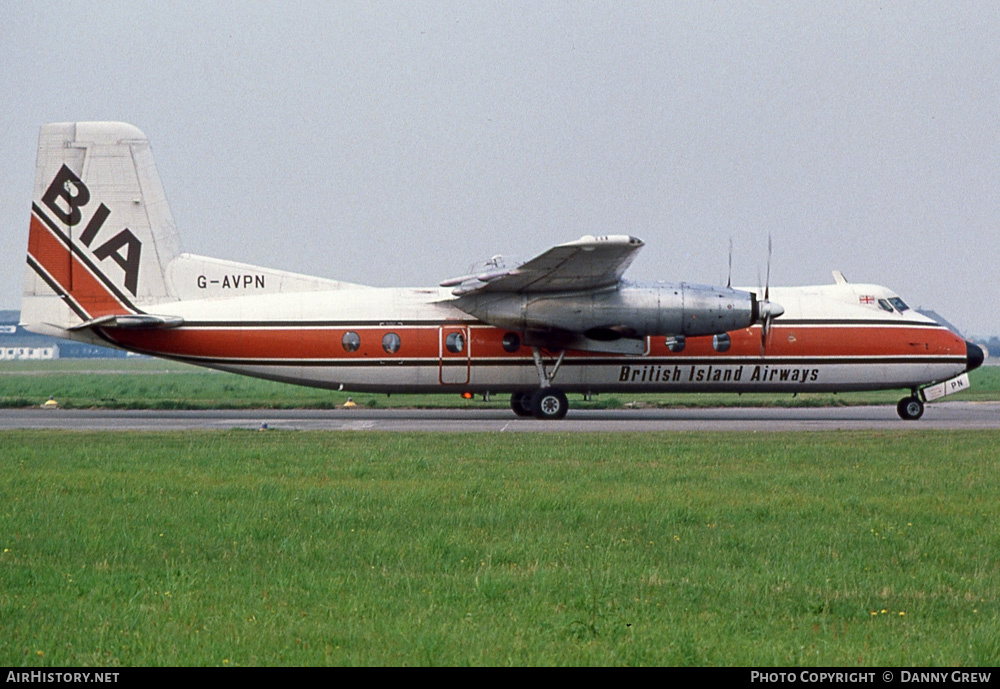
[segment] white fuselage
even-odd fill
[[[159,330],[105,330],[104,341],[132,350],[259,377],[312,386],[374,392],[501,392],[531,389],[539,384],[530,348],[510,346],[518,335],[480,322],[452,306],[447,289],[356,288],[182,301],[165,306],[163,310],[184,320],[182,327]],[[836,391],[914,387],[959,375],[966,367],[965,340],[915,311],[884,311],[877,302],[896,295],[876,285],[841,284],[824,286],[773,289],[771,298],[785,306],[785,314],[774,321],[762,348],[760,325],[742,329],[723,336],[688,337],[679,352],[677,340],[663,336],[647,336],[645,352],[639,356],[568,352],[558,373],[558,384],[563,390],[593,393],[634,390],[661,391]]]

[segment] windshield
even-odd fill
[[[901,313],[904,311],[909,309],[909,307],[903,300],[898,297],[894,297],[889,299],[889,301],[895,309]]]

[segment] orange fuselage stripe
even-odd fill
[[[437,326],[409,327],[357,328],[362,344],[356,352],[346,352],[342,345],[343,334],[352,329],[343,327],[301,329],[290,326],[275,328],[251,327],[218,329],[198,327],[153,331],[106,330],[107,335],[123,347],[172,356],[218,359],[295,360],[431,359],[440,357],[440,338]],[[944,328],[893,326],[856,328],[816,325],[798,325],[786,328],[772,327],[765,351],[768,358],[789,357],[824,358],[837,357],[868,358],[965,356],[965,342]],[[649,356],[670,359],[760,357],[760,328],[756,327],[729,333],[733,343],[727,352],[716,352],[710,336],[688,338],[684,352],[671,353],[661,337],[652,339]],[[523,347],[516,353],[507,353],[500,344],[505,330],[489,327],[472,327],[467,350],[460,354],[443,353],[445,358],[530,358],[530,349]],[[382,336],[389,332],[398,333],[402,343],[399,351],[389,354],[382,349]],[[608,357],[604,354],[573,353],[577,357]]]

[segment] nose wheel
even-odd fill
[[[897,412],[901,419],[906,420],[916,420],[920,418],[924,411],[924,404],[915,393],[913,396],[902,399],[897,405]]]

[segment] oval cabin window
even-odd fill
[[[504,350],[510,353],[516,353],[520,347],[520,339],[518,334],[513,332],[507,332],[502,339],[502,346]]]
[[[452,332],[447,335],[445,342],[446,349],[452,353],[461,353],[465,347],[465,339],[462,333],[458,332]]]
[[[345,351],[350,352],[354,352],[358,350],[360,346],[360,338],[358,333],[349,331],[345,333],[342,339],[342,345]]]
[[[382,344],[384,351],[390,354],[396,353],[400,348],[401,344],[401,340],[398,334],[389,332],[382,338]]]

